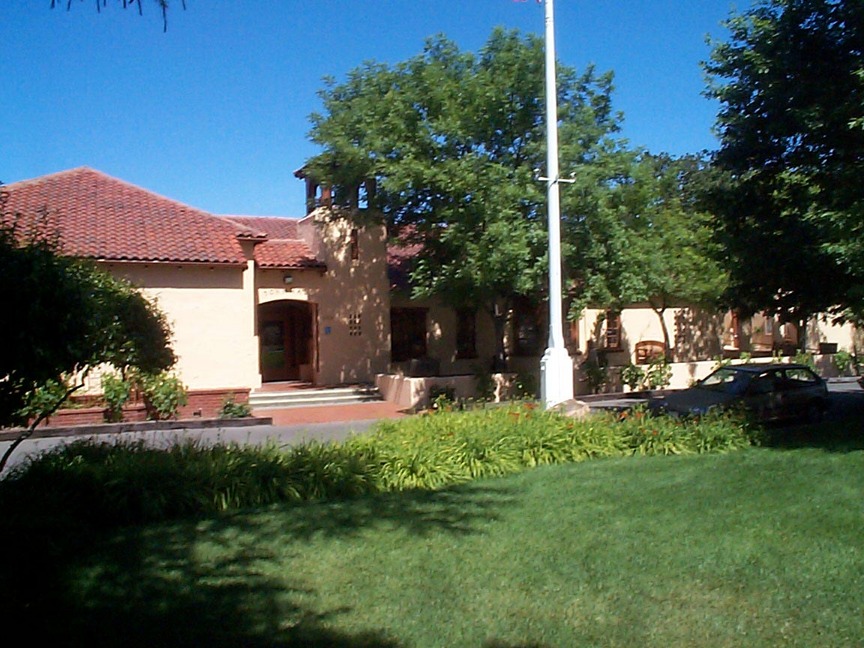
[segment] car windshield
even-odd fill
[[[751,376],[746,372],[729,367],[724,367],[715,371],[698,383],[697,387],[725,393],[732,395],[738,395],[743,394],[751,380]]]

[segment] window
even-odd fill
[[[349,336],[356,337],[362,336],[362,332],[361,313],[351,313],[348,317],[348,322]]]
[[[797,346],[799,341],[798,331],[795,325],[787,322],[781,325],[781,335],[782,335],[784,344],[792,346]]]
[[[621,347],[621,324],[620,313],[613,311],[606,311],[606,328],[604,344],[604,348],[611,350],[619,350]]]
[[[359,236],[357,228],[352,228],[350,232],[349,241],[349,248],[350,258],[353,262],[359,260]]]
[[[476,312],[468,309],[457,309],[456,355],[457,359],[477,358],[476,343]]]
[[[738,313],[730,311],[724,319],[725,326],[723,338],[723,348],[732,351],[740,349],[740,323]]]
[[[542,354],[543,332],[543,309],[526,298],[518,298],[514,301],[513,316],[513,332],[514,342],[513,355],[518,356],[534,356]]]
[[[391,362],[398,362],[425,357],[427,352],[426,339],[426,308],[391,308]]]

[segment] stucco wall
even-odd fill
[[[317,364],[313,380],[320,385],[365,382],[373,382],[376,375],[386,371],[389,358],[389,287],[386,268],[386,233],[383,226],[371,226],[358,231],[358,259],[352,259],[350,253],[350,235],[352,226],[347,220],[327,218],[323,209],[299,222],[298,231],[327,266],[326,273],[313,269],[290,272],[293,281],[287,287],[284,283],[285,270],[258,270],[258,303],[285,300],[295,300],[314,303],[317,309]]]
[[[664,317],[669,335],[673,358],[676,362],[693,362],[714,359],[724,353],[724,343],[729,341],[728,329],[731,317],[726,313],[715,313],[688,307],[666,309]],[[642,341],[663,341],[663,336],[659,318],[655,312],[648,307],[628,307],[621,312],[621,351],[606,354],[610,364],[627,364],[634,359],[635,344]],[[856,330],[851,324],[837,325],[814,317],[806,325],[806,349],[812,353],[820,353],[820,343],[835,343],[839,349],[852,350]],[[605,311],[597,309],[586,309],[579,324],[581,350],[586,353],[591,345],[595,348],[602,348],[606,330]],[[764,327],[764,317],[757,315],[751,319],[741,320],[739,327],[739,348],[745,352],[755,351],[753,341]],[[773,334],[773,344],[779,347],[783,340],[781,326],[775,322]]]
[[[253,388],[260,385],[257,340],[254,327],[254,271],[251,265],[244,267],[162,264],[126,264],[112,263],[105,266],[113,275],[128,279],[149,297],[154,298],[160,309],[165,313],[173,331],[173,348],[178,357],[176,371],[189,389]]]

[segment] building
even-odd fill
[[[306,215],[301,218],[212,215],[85,167],[7,185],[6,214],[24,230],[35,227],[56,237],[62,253],[91,259],[116,276],[127,279],[156,301],[171,323],[178,374],[192,393],[208,394],[212,402],[228,394],[244,394],[271,383],[302,381],[321,386],[378,382],[390,397],[413,407],[435,383],[456,385],[458,396],[474,391],[476,376],[490,373],[494,348],[493,324],[489,313],[450,309],[433,300],[417,303],[405,291],[405,265],[418,250],[389,245],[384,225],[356,226],[343,210],[363,209],[362,198],[375,190],[372,182],[355,190],[336,208],[330,190],[297,171],[307,187]],[[730,317],[682,307],[666,311],[674,362],[682,365],[679,383],[699,376],[716,356],[752,349],[780,348],[798,334],[767,319],[760,326],[731,322]],[[569,326],[571,354],[577,362],[576,391],[587,393],[585,362],[601,354],[607,366],[621,366],[647,359],[663,337],[657,316],[646,306],[637,305],[618,313],[590,309]],[[545,307],[517,301],[509,314],[507,340],[511,371],[536,379],[546,342]],[[814,325],[807,338],[814,348],[852,348],[852,329]]]

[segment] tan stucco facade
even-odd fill
[[[190,389],[253,388],[260,386],[257,339],[255,335],[254,264],[250,261],[246,267],[197,265],[112,263],[106,267],[114,275],[127,279],[153,300],[166,315],[173,332],[173,347],[178,357],[176,372]]]
[[[332,220],[319,213],[305,217],[298,228],[327,269],[264,269],[255,266],[252,243],[245,243],[249,259],[246,266],[156,263],[108,263],[103,265],[114,275],[126,279],[154,300],[167,317],[173,332],[173,347],[178,357],[176,373],[190,389],[243,388],[256,389],[262,385],[258,320],[259,306],[272,302],[301,302],[309,305],[315,346],[312,362],[302,377],[319,385],[374,382],[376,375],[389,371],[389,290],[386,267],[386,239],[384,227],[370,227],[356,232],[357,259],[351,258],[351,227],[346,220]]]
[[[375,382],[378,375],[410,373],[410,362],[391,362],[391,308],[412,308],[424,311],[426,358],[431,358],[439,376],[470,376],[490,372],[495,351],[495,332],[490,314],[479,310],[475,316],[475,354],[460,358],[457,349],[458,313],[438,300],[411,300],[406,294],[391,291],[387,271],[387,239],[383,225],[360,228],[326,210],[318,210],[298,222],[298,233],[324,265],[320,268],[262,268],[255,265],[253,242],[243,242],[249,258],[245,266],[153,263],[112,263],[104,265],[115,275],[126,278],[152,297],[169,318],[178,357],[177,373],[190,389],[260,388],[267,379],[262,373],[259,317],[265,304],[302,304],[309,318],[312,349],[299,377],[320,386]],[[718,358],[736,352],[764,354],[764,348],[779,348],[789,330],[759,315],[738,323],[733,336],[731,316],[687,307],[668,308],[663,315],[674,359],[672,387],[682,387],[708,373]],[[607,311],[587,308],[569,332],[568,345],[574,361],[574,382],[577,394],[589,392],[583,364],[599,350],[610,367],[622,367],[635,361],[635,348],[639,342],[664,340],[658,316],[648,305],[633,305],[620,312],[618,347],[606,349]],[[850,351],[855,343],[855,328],[812,319],[806,330],[807,349],[817,355],[834,345]],[[514,354],[512,320],[506,329],[510,372],[539,378],[539,356]]]
[[[390,331],[389,310],[390,304],[386,262],[386,232],[384,226],[371,226],[356,230],[356,259],[352,254],[352,226],[348,220],[328,218],[325,210],[318,210],[300,221],[298,231],[319,259],[326,263],[326,271],[315,269],[294,270],[258,269],[256,277],[258,304],[281,301],[298,301],[313,305],[315,349],[309,380],[320,385],[373,382],[377,374],[388,370]]]
[[[477,311],[475,315],[475,329],[476,333],[475,346],[476,355],[460,357],[457,351],[458,316],[456,310],[443,304],[438,299],[412,300],[406,294],[394,293],[391,297],[392,308],[417,308],[425,311],[426,331],[426,355],[436,361],[440,374],[449,376],[464,375],[471,375],[490,370],[491,362],[495,352],[495,339],[493,323],[490,315],[484,311]],[[404,361],[392,363],[390,370],[396,373],[405,372],[409,363]]]

